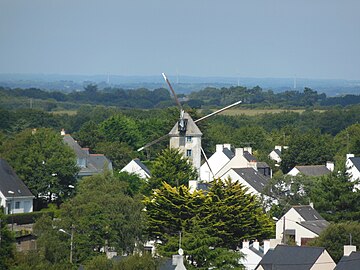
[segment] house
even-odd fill
[[[18,213],[27,213],[33,211],[33,202],[34,196],[22,180],[18,177],[13,169],[4,159],[0,159],[0,206],[4,208],[5,213],[9,214]]]
[[[255,168],[249,167],[251,168],[233,168],[231,169],[223,175],[222,174],[221,179],[226,179],[231,178],[232,181],[237,181],[248,189],[248,193],[254,194],[255,195],[259,195],[263,194],[264,188],[268,185],[270,178],[268,178],[263,175],[254,169]]]
[[[122,168],[120,172],[126,172],[130,174],[135,174],[139,176],[139,177],[143,179],[147,179],[150,178],[151,174],[148,168],[137,158],[131,161],[123,168]]]
[[[351,181],[355,181],[360,180],[360,157],[355,157],[354,154],[347,154],[346,157],[346,164],[345,162],[347,173],[349,176]]]
[[[234,153],[231,150],[231,145],[229,144],[217,144],[215,153],[209,158],[207,160],[200,168],[200,180],[208,182],[211,182],[216,174],[234,157]]]
[[[271,239],[269,240],[264,240],[263,246],[262,248],[257,240],[256,240],[251,243],[247,240],[243,241],[242,246],[243,247],[240,249],[240,253],[244,256],[240,259],[240,263],[245,267],[245,270],[254,270],[261,260],[266,253],[271,249],[275,248],[275,246],[280,243],[275,239]]]
[[[276,163],[280,163],[282,159],[281,158],[282,151],[283,147],[281,146],[275,146],[274,150],[272,150],[272,151],[268,156],[272,161],[273,159]],[[284,146],[284,150],[285,149],[288,147]]]
[[[89,154],[89,148],[81,148],[79,144],[74,139],[71,135],[67,134],[62,129],[61,133],[64,143],[74,150],[77,160],[77,165],[80,169],[78,175],[80,178],[85,176],[89,176],[97,174],[102,173],[106,170],[112,172],[112,163],[107,157],[102,154]]]
[[[325,248],[321,247],[295,246],[278,245],[272,250],[270,249],[263,257],[259,264],[255,269],[258,270],[271,270],[275,269],[280,270],[333,270],[336,265],[335,263]]]
[[[224,174],[226,174],[230,169],[241,168],[253,168],[263,174],[264,176],[269,177],[272,175],[270,167],[264,162],[258,162],[256,158],[252,155],[252,148],[250,147],[246,147],[244,148],[236,148],[234,157],[227,163],[215,174],[215,178],[223,178]]]
[[[353,269],[351,270],[360,269],[360,252],[356,252],[356,246],[350,245],[345,245],[344,248],[344,254],[343,256],[338,263],[335,269],[336,270],[346,270]]]
[[[296,166],[288,172],[288,175],[294,176],[301,175],[315,177],[317,177],[329,174],[334,170],[334,163],[332,162],[327,162],[326,165],[310,165],[300,166]]]
[[[309,240],[319,236],[319,235],[329,224],[312,206],[306,205],[301,206],[294,206],[282,217],[276,222],[276,239],[281,239],[286,242],[290,240],[294,241],[298,245],[305,245]]]

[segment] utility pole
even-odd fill
[[[283,218],[283,237],[282,241],[284,245],[286,244],[286,240],[285,229],[286,231],[285,226],[285,215]]]

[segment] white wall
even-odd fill
[[[350,180],[351,181],[359,180],[360,178],[360,173],[349,158],[348,160],[347,158],[346,163],[347,173],[349,174]]]
[[[281,161],[281,159],[278,154],[274,151],[273,151],[269,154],[269,158],[272,160],[276,161],[278,163],[282,162]]]
[[[294,168],[290,170],[287,174],[288,175],[294,176],[298,175],[300,171],[295,167]]]
[[[133,159],[131,162],[126,165],[122,170],[121,168],[121,172],[128,172],[130,174],[132,173],[138,175],[140,178],[145,179],[150,177]]]
[[[244,258],[240,259],[240,263],[241,263],[245,266],[245,270],[254,270],[261,260],[263,258],[256,254],[248,248],[243,248],[239,251],[244,255]]]
[[[220,178],[223,180],[225,180],[229,178],[230,177],[232,181],[240,181],[238,182],[248,188],[248,191],[245,193],[249,194],[249,193],[254,195],[261,196],[261,193],[257,192],[257,190],[255,189],[249,184],[238,174],[232,169],[231,169]]]
[[[33,212],[33,197],[17,197],[11,198],[13,197],[7,197],[7,198],[0,192],[1,203],[0,204],[5,210],[6,215],[10,211],[10,213],[24,213]],[[15,208],[18,201],[19,205],[19,208]],[[10,208],[9,210],[8,207],[8,203],[10,203]]]
[[[327,251],[325,250],[319,257],[317,261],[315,262],[314,266],[309,269],[313,270],[332,270],[334,269],[336,265],[335,263]]]
[[[231,169],[234,168],[245,168],[254,167],[254,163],[250,162],[243,156],[244,148],[236,148],[235,151],[235,156],[215,175],[216,178],[221,177]]]

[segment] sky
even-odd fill
[[[29,73],[93,75],[97,74],[130,75],[161,75],[161,73],[195,76],[255,77],[341,79],[360,80],[360,0],[176,0],[0,0],[0,73]]]

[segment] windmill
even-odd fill
[[[197,172],[199,173],[201,164],[201,154],[203,154],[207,162],[207,159],[203,150],[201,146],[201,141],[202,133],[196,124],[197,123],[210,117],[221,112],[237,105],[241,103],[241,101],[236,102],[232,104],[214,112],[209,114],[194,121],[188,113],[184,111],[178,99],[176,94],[169,81],[164,73],[162,73],[164,79],[172,93],[177,104],[179,108],[180,114],[179,119],[173,127],[169,133],[153,141],[138,149],[137,151],[141,151],[146,148],[166,138],[170,137],[170,148],[176,148],[180,150],[192,163]]]

